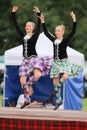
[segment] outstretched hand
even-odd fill
[[[13,6],[12,11],[12,12],[16,12],[19,8],[18,6]]]
[[[74,22],[76,21],[76,16],[74,12],[72,11],[70,14]]]
[[[33,11],[37,13],[41,12],[40,11],[38,7],[36,6],[35,5]]]

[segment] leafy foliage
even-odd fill
[[[12,6],[14,5],[18,5],[19,7],[19,9],[16,15],[17,15],[17,19],[22,30],[24,31],[25,22],[29,20],[31,20],[35,22],[36,24],[36,15],[33,11],[33,7],[34,5],[39,7],[40,8],[42,13],[44,13],[46,21],[47,26],[49,30],[52,34],[54,33],[54,29],[57,24],[64,24],[66,27],[66,35],[69,33],[72,26],[72,20],[70,16],[70,12],[73,10],[76,14],[77,18],[77,32],[75,36],[71,42],[69,46],[79,51],[85,55],[85,59],[87,60],[87,35],[87,0],[64,0],[59,1],[49,0],[11,0],[0,0],[0,42],[1,46],[0,50],[0,54],[4,54],[4,51],[8,49],[18,45],[21,44],[20,38],[19,37],[12,23],[11,16],[10,18]]]

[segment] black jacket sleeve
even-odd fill
[[[71,31],[67,37],[66,39],[68,43],[74,35],[75,35],[76,31],[77,22],[73,22],[72,30]]]
[[[53,42],[54,42],[55,38],[52,34],[48,32],[47,28],[45,23],[42,23],[43,30],[46,36]]]
[[[37,40],[40,33],[41,25],[41,21],[39,17],[38,16],[40,16],[41,13],[37,13],[37,19],[37,23],[34,35],[35,35],[36,40]]]
[[[21,30],[17,22],[15,13],[13,12],[11,13],[13,22],[16,29],[21,38],[25,37],[24,36],[24,34]]]

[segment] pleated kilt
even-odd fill
[[[75,64],[71,63],[68,59],[64,58],[66,59],[59,60],[55,60],[53,61],[51,70],[50,75],[51,78],[56,77],[58,77],[60,73],[66,73],[71,77],[73,78],[76,77],[83,68],[82,66]]]
[[[19,68],[19,76],[32,76],[33,74],[33,70],[36,68],[40,69],[42,71],[42,75],[44,75],[48,74],[52,65],[53,59],[53,58],[49,56],[41,57],[33,56],[29,58],[24,58],[22,63]]]

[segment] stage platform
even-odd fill
[[[3,130],[35,130],[58,130],[56,129],[63,130],[87,130],[87,111],[80,111],[64,110],[58,110],[54,111],[51,107],[51,109],[43,108],[30,108],[22,109],[11,107],[0,107],[0,129]]]

